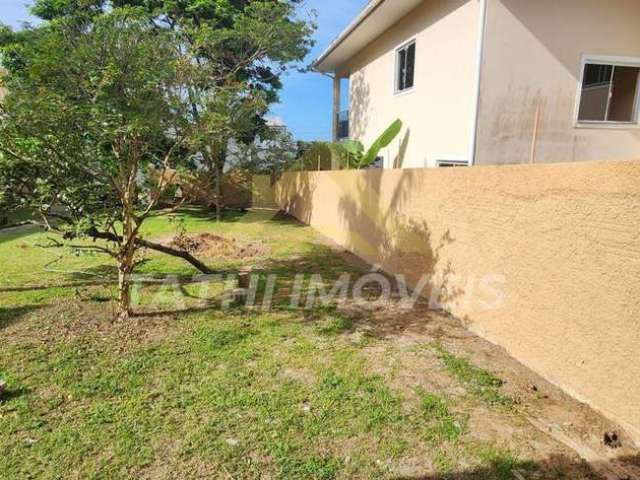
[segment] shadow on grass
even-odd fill
[[[23,226],[9,227],[11,228],[0,229],[0,244],[18,240],[22,238],[42,231],[42,229],[35,225],[21,225]]]
[[[296,219],[290,215],[282,211],[274,211],[274,216],[269,220],[273,223],[284,225],[291,227],[296,227],[301,228],[303,227],[308,228],[308,226],[301,222]]]
[[[489,466],[441,474],[413,475],[402,475],[391,478],[395,480],[526,480],[543,479],[547,480],[574,479],[589,480],[622,479],[637,480],[640,462],[640,456],[622,457],[613,460],[588,463],[584,461],[577,461],[573,458],[561,455],[554,455],[537,463],[526,461],[522,462],[511,459],[498,459],[491,461]]]
[[[18,388],[16,389],[9,389],[3,393],[0,397],[0,405],[11,402],[11,401],[25,396],[29,394],[31,390],[24,388]]]
[[[216,222],[216,214],[215,209],[209,209],[202,207],[191,206],[182,208],[176,212],[168,215],[168,217],[173,217],[175,218],[184,217],[201,221],[212,222]],[[247,210],[229,210],[231,209],[222,211],[222,217],[221,221],[227,223],[235,223],[245,218],[248,212]],[[151,216],[160,217],[166,214],[159,210],[155,215]]]
[[[103,264],[85,267],[80,271],[74,271],[65,274],[65,278],[71,283],[74,282],[78,282],[80,287],[87,286],[93,286],[108,285],[117,283],[118,279],[118,268],[114,261],[105,256],[106,261],[111,261],[111,264]],[[138,265],[140,266],[148,261],[145,260]]]
[[[358,329],[365,330],[370,337],[383,338],[408,332],[413,333],[423,333],[441,312],[430,307],[428,298],[416,297],[414,305],[408,308],[402,306],[400,288],[395,278],[384,275],[391,286],[391,298],[381,304],[377,303],[383,292],[379,284],[365,285],[358,296],[353,295],[354,285],[363,275],[371,272],[371,267],[350,253],[338,251],[330,246],[315,244],[309,244],[306,253],[285,258],[274,259],[258,264],[252,271],[255,292],[249,305],[243,300],[228,303],[227,309],[222,306],[227,294],[221,293],[215,297],[200,295],[198,288],[198,277],[174,277],[181,299],[188,300],[183,308],[175,308],[171,305],[155,310],[150,306],[137,310],[135,317],[149,318],[203,313],[223,310],[232,314],[269,311],[273,312],[298,313],[305,323],[316,326],[321,330],[328,329],[336,333],[344,333]],[[345,276],[349,278],[347,295],[342,302],[337,299],[320,300],[325,295],[329,295]],[[209,291],[206,285],[208,281],[206,275],[202,280],[203,291]],[[195,291],[186,291],[188,285],[195,286]],[[235,272],[228,271],[225,275],[234,275]],[[291,221],[289,216],[280,221]],[[267,295],[271,288],[273,295]],[[327,327],[327,320],[332,324]]]
[[[398,307],[399,286],[394,278],[385,275],[392,287],[392,300],[382,308],[374,306],[382,291],[380,285],[372,284],[363,286],[357,296],[353,292],[355,283],[365,274],[372,272],[372,267],[354,255],[329,244],[315,243],[300,244],[300,254],[268,259],[250,259],[244,262],[248,266],[253,266],[252,274],[257,278],[255,301],[246,311],[298,311],[309,322],[324,322],[328,316],[335,315],[337,305],[332,300],[320,302],[319,297],[331,293],[337,282],[344,276],[349,276],[349,293],[340,309],[339,316],[346,317],[354,328],[365,328],[369,335],[381,338],[407,331],[418,333],[423,331],[433,318],[433,312],[424,298],[418,298],[415,305],[408,310]],[[199,313],[222,309],[222,299],[201,294],[209,280],[205,277],[172,275],[171,280],[177,282],[184,304],[170,303],[165,307],[161,304],[139,306],[136,317],[157,317]],[[0,292],[15,292],[46,289],[55,287],[76,288],[112,285],[115,281],[115,265],[100,265],[86,270],[90,275],[107,279],[89,278],[83,273],[69,274],[67,283],[56,285],[24,286],[4,288]],[[309,228],[286,213],[273,211],[275,215],[267,218],[260,216],[261,220],[289,227]],[[411,240],[400,244],[399,248],[411,249],[415,243],[430,242],[430,235],[422,228],[414,227],[407,235]],[[428,273],[432,273],[438,261],[440,245],[436,245],[428,258],[410,257],[414,264],[421,262]],[[189,208],[179,213],[210,220],[211,212],[197,208]],[[245,217],[244,213],[225,218],[224,222],[237,221]],[[223,277],[234,275],[234,271],[223,271]],[[273,295],[266,294],[273,281]],[[152,296],[154,286],[144,293]],[[197,287],[198,282],[203,284],[203,290]],[[158,274],[145,275],[151,278]],[[297,294],[300,300],[293,300]],[[188,290],[187,285],[195,285]]]
[[[11,293],[46,290],[54,288],[77,288],[112,285],[117,282],[115,279],[113,280],[91,281],[79,281],[53,284],[33,285],[0,288],[0,293]]]
[[[0,331],[12,325],[17,323],[25,316],[35,311],[36,311],[43,307],[39,305],[27,305],[29,306],[13,307],[0,307]]]

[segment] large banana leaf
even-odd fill
[[[365,168],[373,164],[378,156],[380,151],[390,145],[393,140],[400,134],[403,125],[402,120],[398,119],[392,123],[372,145],[359,163],[358,168]]]

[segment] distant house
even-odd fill
[[[639,95],[640,51],[640,0],[371,0],[364,10],[315,62],[315,70],[334,75],[334,138],[348,135],[368,144],[396,118],[403,119],[406,129],[384,153],[383,167],[419,167],[577,161],[634,158],[640,157]],[[350,98],[347,127],[340,103],[341,87],[348,78]]]

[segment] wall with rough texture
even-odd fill
[[[486,31],[482,72],[476,164],[530,163],[535,125],[538,117],[538,129],[535,148],[535,161],[539,163],[634,158],[640,156],[640,128],[638,124],[622,126],[576,126],[576,103],[581,75],[583,55],[597,55],[640,58],[640,2],[635,0],[488,0]]]
[[[640,207],[640,161],[478,167],[467,169],[440,169],[287,173],[275,184],[278,205],[349,250],[392,273],[404,273],[415,286],[423,273],[429,274],[431,290],[438,293],[441,303],[465,321],[473,331],[506,348],[518,360],[621,424],[640,442]]]

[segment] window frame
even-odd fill
[[[450,159],[448,160],[441,159],[436,161],[436,168],[460,168],[464,167],[465,168],[470,167],[470,162],[467,160],[452,160]]]
[[[615,67],[625,67],[640,68],[640,58],[636,57],[596,55],[583,55],[580,66],[580,72],[578,76],[576,98],[574,116],[574,128],[604,128],[619,129],[640,128],[640,71],[639,73],[636,88],[636,93],[633,108],[633,118],[630,122],[603,120],[580,120],[579,116],[582,97],[582,93],[587,64],[610,66],[614,67],[612,74],[612,79],[615,74]]]
[[[400,52],[404,50],[408,51],[410,46],[414,44],[416,54],[417,54],[417,40],[415,37],[402,43],[394,49],[394,63],[393,94],[396,95],[402,95],[414,91],[416,84],[416,75],[417,55],[414,54],[413,86],[400,90],[399,86],[400,62]]]

